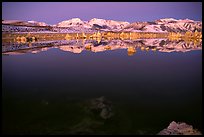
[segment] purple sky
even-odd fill
[[[202,21],[202,2],[2,2],[2,19],[12,19],[23,20],[27,21],[30,20],[41,21],[50,24],[55,24],[62,21],[77,17],[85,21],[87,21],[93,18],[97,18],[110,19],[120,21],[126,21],[130,22],[141,21],[151,21],[162,18],[188,19],[192,19],[198,21]]]

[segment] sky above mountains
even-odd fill
[[[72,18],[79,18],[82,20],[87,21],[93,18],[99,18],[108,20],[125,21],[131,22],[142,21],[152,21],[163,18],[187,19],[186,18],[198,21],[202,21],[202,2],[2,2],[2,19],[9,20],[23,20],[27,21],[32,20],[44,22],[52,25],[60,22],[64,20],[68,20]]]

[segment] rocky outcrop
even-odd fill
[[[173,122],[171,122],[169,126],[165,129],[159,132],[158,135],[202,135],[202,133],[196,129],[192,128],[194,127],[183,122],[178,122],[177,124],[174,120]]]

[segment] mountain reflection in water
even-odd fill
[[[131,40],[104,40],[100,41],[94,40],[67,40],[49,41],[45,41],[30,43],[2,43],[2,53],[5,55],[14,55],[28,53],[38,53],[42,51],[46,51],[49,49],[54,48],[58,48],[61,50],[70,52],[75,53],[80,53],[84,50],[88,50],[94,52],[101,52],[109,50],[125,49],[127,50],[127,54],[131,56],[131,55],[135,54],[138,49],[143,50],[141,51],[146,51],[153,50],[151,51],[170,52],[185,52],[195,50],[201,50],[202,48],[202,41],[188,42],[188,43],[182,40],[175,41],[171,41],[167,39],[140,39],[135,41]]]
[[[2,133],[7,134],[59,134],[63,135],[82,134],[147,134],[154,135],[168,126],[171,121],[184,122],[192,126],[197,129],[202,130],[202,50],[202,41],[172,41],[165,39],[139,39],[137,40],[104,40],[100,41],[94,40],[80,40],[38,41],[31,43],[2,43],[2,108]]]

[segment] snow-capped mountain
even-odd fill
[[[96,24],[103,27],[113,29],[121,29],[130,24],[129,22],[116,21],[112,20],[107,20],[94,18],[89,21],[88,22],[92,27],[95,23]]]
[[[43,22],[31,21],[29,21],[27,22],[35,26],[49,26],[49,25]]]
[[[121,29],[125,26],[129,24],[129,22],[116,21],[112,20],[107,20],[94,18],[88,21],[82,21],[82,20],[78,18],[74,18],[69,20],[63,21],[61,22],[56,25],[58,27],[73,27],[86,28],[103,29],[109,29],[107,30],[114,29]]]
[[[134,22],[132,23],[119,21],[100,19],[94,18],[88,21],[82,21],[81,19],[77,18],[71,18],[73,19],[63,21],[58,23],[58,24],[53,25],[49,25],[43,22],[31,21],[8,20],[2,20],[2,32],[7,30],[7,32],[11,31],[26,32],[26,30],[37,32],[40,31],[36,28],[39,27],[45,27],[45,29],[41,31],[43,33],[44,31],[48,32],[69,33],[79,33],[83,32],[88,33],[96,32],[98,30],[103,31],[107,31],[122,32],[120,31],[129,32],[177,32],[196,31],[196,30],[200,32],[202,31],[202,22],[200,21],[196,21],[188,19],[181,19],[179,20],[171,18],[159,19],[154,21],[148,22]],[[32,27],[28,29],[24,27]],[[15,28],[18,27],[17,29]]]
[[[73,18],[73,19],[63,21],[55,25],[58,27],[84,27],[85,23],[85,21],[84,23],[81,19],[77,18]]]
[[[28,21],[14,20],[2,20],[2,25],[14,25],[19,26],[17,25],[22,26],[49,26],[49,25],[43,22],[32,21]]]
[[[81,19],[77,18],[72,18],[74,19],[63,21],[61,22],[56,25],[58,27],[81,28],[81,29],[86,28],[90,29],[90,28],[94,29],[98,29],[106,31],[122,31],[141,32],[180,32],[193,31],[197,30],[198,31],[202,31],[202,22],[190,20],[190,19],[179,20],[171,18],[169,18],[161,19],[150,22],[134,22],[132,23],[119,21],[109,20],[100,19],[94,18],[88,21],[82,21]]]
[[[187,19],[182,20],[178,20],[171,18],[165,18],[167,19],[162,19],[156,20],[152,22],[138,22],[132,23],[123,28],[123,31],[127,31],[146,32],[179,32],[194,31],[196,30],[200,32],[202,31],[202,22],[198,21],[195,21]]]

